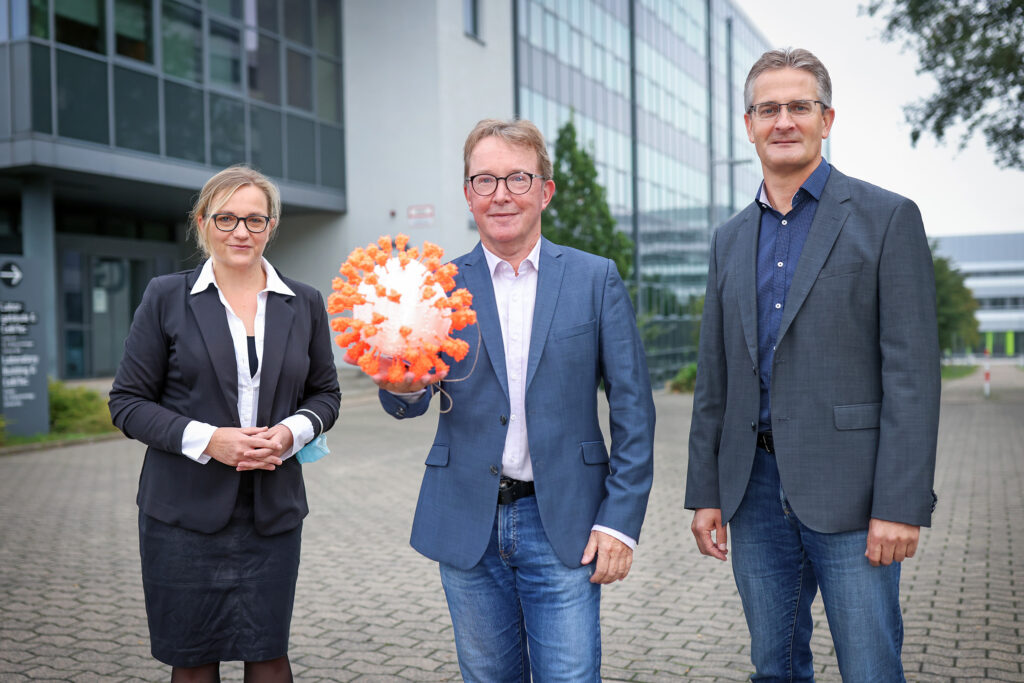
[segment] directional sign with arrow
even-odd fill
[[[0,269],[0,278],[7,286],[14,287],[20,283],[24,276],[23,272],[17,264],[12,262],[6,262]]]

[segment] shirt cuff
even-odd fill
[[[401,399],[408,403],[415,403],[423,396],[426,391],[425,388],[415,392],[401,392],[387,391],[392,395]]]
[[[212,457],[204,452],[208,446],[213,434],[217,428],[208,424],[193,420],[188,423],[183,431],[181,450],[184,455],[201,464],[206,464]]]
[[[313,439],[315,434],[313,425],[311,420],[304,415],[300,414],[296,414],[286,418],[279,423],[285,426],[291,431],[293,439],[293,443],[291,452],[284,456],[282,460],[292,456],[300,450]]]
[[[592,531],[599,531],[615,538],[628,546],[631,550],[635,550],[638,542],[634,539],[622,533],[607,527],[596,524],[592,526]]]

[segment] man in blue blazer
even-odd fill
[[[599,681],[600,677],[599,585],[626,577],[644,517],[653,474],[654,409],[645,357],[628,294],[612,260],[551,243],[541,236],[541,214],[555,191],[551,165],[541,132],[529,121],[483,120],[471,132],[465,144],[465,197],[479,229],[480,242],[473,251],[457,259],[457,286],[470,290],[479,323],[459,332],[471,350],[438,387],[419,377],[397,385],[378,380],[383,408],[398,419],[424,414],[434,394],[441,394],[438,430],[429,451],[410,541],[417,550],[438,563],[453,623],[460,666],[465,680],[489,682],[541,680]],[[598,387],[603,383],[610,409],[611,448],[607,448],[598,421]]]
[[[821,157],[821,145],[832,127],[831,84],[825,65],[804,49],[767,51],[752,67],[745,85],[746,126],[765,173],[756,201],[716,230],[712,240],[689,447],[685,507],[696,510],[691,528],[701,552],[725,561],[727,554],[726,524],[731,525],[732,565],[752,639],[751,654],[758,681],[811,681],[814,676],[810,652],[811,604],[820,586],[842,676],[847,681],[901,681],[902,622],[898,594],[901,561],[914,555],[921,527],[930,525],[940,386],[933,268],[920,214],[912,201],[843,174]]]

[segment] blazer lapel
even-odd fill
[[[194,295],[189,294],[189,304],[195,316],[201,336],[215,373],[218,385],[225,399],[229,413],[235,417],[236,425],[240,425],[237,412],[238,397],[237,386],[237,368],[233,343],[228,325],[225,311],[215,287],[211,285],[206,290]],[[198,274],[198,269],[189,280],[189,287],[193,284]]]
[[[534,311],[528,357],[528,364],[526,380],[526,388],[530,386],[544,348],[553,317],[564,272],[564,264],[561,257],[562,253],[558,246],[542,237]]]
[[[758,346],[757,287],[756,277],[757,265],[757,249],[759,236],[760,214],[757,204],[753,203],[744,213],[743,222],[738,231],[738,242],[737,249],[738,267],[736,271],[739,280],[738,293],[741,324],[751,359],[756,366],[759,358]]]
[[[503,343],[499,317],[491,277],[486,259],[483,253],[482,246],[479,244],[460,265],[460,272],[473,296],[472,308],[477,312],[477,324],[484,345],[496,376],[507,398],[509,393]]]
[[[845,177],[833,168],[824,189],[798,263],[787,297],[777,338],[780,342],[795,317],[810,291],[827,259],[840,231],[851,211],[841,204],[848,199],[849,195]]]
[[[293,297],[272,292],[267,295],[260,380],[260,392],[257,416],[259,426],[269,426],[272,405],[275,393],[272,389],[277,386],[285,356],[289,351],[287,343],[290,334],[295,313],[291,304]],[[306,349],[296,349],[294,353],[305,353]]]

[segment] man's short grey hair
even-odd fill
[[[748,111],[752,105],[754,82],[765,71],[787,68],[804,70],[812,74],[817,82],[817,99],[824,103],[825,108],[831,108],[832,88],[830,77],[824,64],[813,54],[805,49],[788,47],[766,51],[755,63],[749,71],[744,88],[744,112]]]

